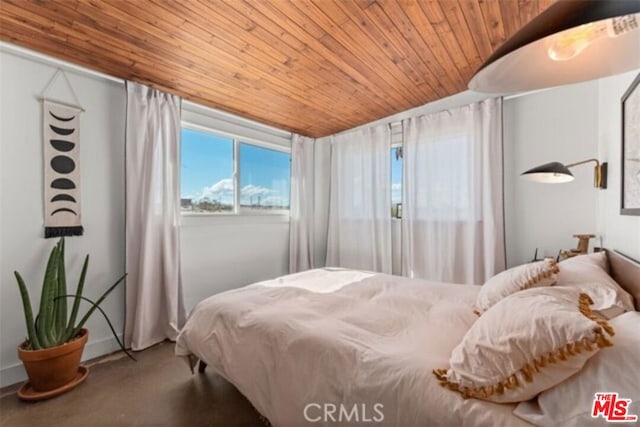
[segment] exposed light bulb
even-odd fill
[[[636,13],[582,25],[568,30],[563,31],[553,36],[551,45],[548,49],[548,54],[551,59],[557,61],[564,61],[572,59],[578,55],[596,40],[605,37],[613,38],[638,29],[640,26]]]

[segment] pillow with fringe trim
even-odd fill
[[[552,387],[581,370],[586,362],[598,349],[613,345],[609,338],[614,335],[614,330],[605,319],[593,313],[590,308],[591,298],[577,289],[566,287],[546,287],[530,289],[510,295],[497,303],[474,323],[461,342],[452,352],[449,369],[437,369],[433,371],[441,385],[461,394],[465,398],[476,398],[500,403],[525,401]]]
[[[551,286],[556,283],[556,275],[558,272],[558,267],[556,261],[552,259],[546,259],[541,261],[525,264],[506,270],[494,276],[485,282],[481,288],[476,300],[475,308],[475,312],[478,316],[502,299],[516,292],[534,287],[540,287]]]
[[[628,312],[609,321],[616,331],[615,346],[605,349],[589,359],[582,370],[577,374],[539,395],[537,399],[520,403],[513,413],[517,416],[534,425],[549,427],[596,427],[605,425],[605,414],[596,418],[592,417],[594,400],[597,393],[610,392],[618,393],[619,397],[618,401],[629,398],[626,414],[640,416],[640,386],[638,382],[640,375],[640,366],[637,361],[640,350],[640,312]]]
[[[605,251],[591,254],[576,256],[558,263],[557,286],[569,286],[577,288],[586,293],[593,299],[594,303],[591,309],[598,312],[609,320],[625,312],[635,311],[633,296],[624,290],[609,274],[609,263]]]

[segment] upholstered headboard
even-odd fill
[[[606,250],[613,279],[635,298],[635,306],[637,311],[640,311],[640,262],[633,259],[616,251]]]

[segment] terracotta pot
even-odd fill
[[[26,343],[22,343],[18,348],[18,355],[22,362],[28,375],[30,384],[35,391],[44,392],[56,389],[70,383],[77,375],[80,362],[84,347],[88,339],[88,330],[83,328],[80,332],[78,337],[71,341],[59,346],[37,350],[26,350],[23,348]]]

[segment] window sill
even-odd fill
[[[289,214],[275,213],[245,213],[235,214],[231,213],[223,214],[210,214],[188,213],[181,214],[180,227],[199,227],[214,226],[237,225],[272,224],[289,224]]]

